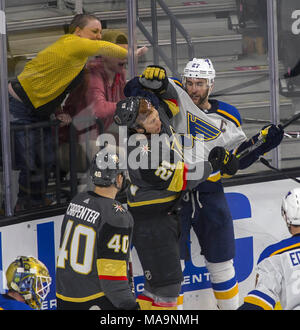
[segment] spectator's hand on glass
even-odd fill
[[[137,56],[141,56],[145,54],[148,50],[148,47],[144,46],[142,47],[137,49],[136,54]]]

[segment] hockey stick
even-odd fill
[[[132,254],[130,250],[129,255],[128,264],[128,268],[129,282],[132,293],[135,294],[134,278],[133,271],[133,267],[132,258],[131,254]]]
[[[296,179],[295,177],[289,176],[283,172],[283,171],[276,168],[270,165],[269,160],[268,162],[265,158],[261,157],[259,159],[261,163],[265,165],[267,167],[283,175],[288,178],[293,180],[298,183],[300,183],[300,180]]]
[[[284,135],[285,136],[290,139],[299,139],[300,137],[300,132],[298,131],[288,131],[290,132],[285,132]]]
[[[265,130],[263,130],[259,136],[257,141],[255,143],[244,150],[239,154],[236,156],[238,159],[242,159],[243,158],[256,149],[262,145],[265,141],[265,136],[267,135],[267,131]],[[300,118],[300,113],[298,113],[290,118],[287,122],[283,124],[279,124],[282,128],[283,129],[287,127],[294,122]]]

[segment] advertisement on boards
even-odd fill
[[[235,232],[236,254],[234,261],[239,286],[240,300],[254,287],[255,267],[260,254],[266,246],[289,236],[287,228],[281,216],[281,200],[290,189],[297,187],[297,183],[290,180],[281,180],[277,181],[229,187],[225,189],[226,195],[233,219]],[[58,253],[60,234],[60,228],[63,216],[56,216],[49,218],[0,227],[0,291],[4,292],[6,288],[5,272],[8,266],[18,255],[30,255],[36,257],[46,264],[52,278],[51,290],[43,304],[42,309],[56,309],[55,288],[55,271],[56,257]],[[191,229],[190,240],[191,261],[182,263],[184,279],[182,283],[183,309],[200,310],[217,309],[210,282],[210,275],[204,264],[204,260],[200,253],[200,248],[195,235]],[[132,253],[135,287],[137,294],[143,291],[143,272],[134,247]]]

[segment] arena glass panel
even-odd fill
[[[232,1],[214,0],[208,3],[204,1],[177,1],[164,1],[191,37],[195,50],[195,57],[206,57],[212,60],[217,73],[214,90],[212,96],[237,107],[242,117],[244,132],[250,138],[271,121],[267,23],[267,10],[262,3],[258,8],[259,1],[241,0]],[[77,10],[84,10],[95,13],[100,18],[104,28],[120,28],[126,32],[126,1],[106,1],[86,0],[80,1],[68,0],[56,1],[28,0],[21,5],[16,1],[7,1],[6,13],[8,40],[8,80],[21,72],[25,64],[39,52],[65,33],[68,24]],[[285,16],[281,14],[280,0],[278,7],[279,51],[279,71],[281,77],[298,63],[295,58],[290,62],[285,61],[281,51],[288,48],[293,49],[293,45],[282,45],[283,37],[281,31],[292,29],[290,33],[298,37],[298,11],[296,7]],[[66,180],[67,197],[57,193],[57,172],[52,172],[51,177],[52,187],[47,196],[54,199],[54,205],[65,203],[70,195],[86,187],[88,176],[86,170],[81,173],[76,169],[70,174],[70,166],[67,166],[67,175],[60,178],[61,183]],[[295,133],[291,138],[285,137],[280,152],[280,165],[284,168],[295,167],[297,163],[295,152],[298,140]],[[165,14],[158,14],[158,39],[159,47],[166,51],[167,57],[172,58],[170,40],[170,23]],[[280,89],[280,120],[287,119],[297,111],[297,94],[284,95]],[[136,29],[137,46],[147,46],[150,50],[139,59],[137,73],[141,73],[147,65],[153,63],[153,57],[151,45],[141,31]],[[188,59],[186,43],[178,33],[177,38],[178,48],[177,53],[179,78]],[[147,30],[151,32],[150,1],[138,1],[139,15],[146,26]],[[265,166],[258,162],[247,169],[239,172],[237,178],[269,171]],[[16,196],[18,171],[13,169],[13,199],[15,204]],[[77,155],[78,149],[90,150],[88,144],[89,137],[87,134],[84,142],[80,147],[77,143],[73,147]],[[292,90],[297,89],[297,77],[289,77],[292,83]],[[298,126],[290,126],[289,132],[298,131]],[[71,161],[69,156],[61,163],[65,165]],[[290,26],[283,26],[288,20],[287,16],[291,18]],[[65,156],[69,154],[69,150],[59,151]],[[86,168],[85,159],[82,160],[82,168]],[[70,178],[77,181],[72,186]],[[267,154],[266,158],[271,161],[271,155]],[[168,74],[172,75],[171,70],[167,67]],[[160,59],[160,65],[167,65]],[[38,14],[41,9],[43,14]],[[71,128],[69,134],[73,134]],[[161,9],[157,6],[160,13]]]
[[[286,1],[277,1],[278,13],[278,52],[279,60],[282,70],[280,71],[279,82],[279,90],[280,96],[286,104],[280,102],[280,109],[281,121],[300,112],[300,25],[300,10],[299,1],[293,0],[288,0]],[[300,144],[299,146],[300,130],[299,121],[292,124],[286,128],[286,135],[281,148],[281,154],[282,158],[281,167],[285,169],[299,167],[300,153]]]

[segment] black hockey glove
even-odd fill
[[[144,71],[139,79],[140,84],[144,87],[151,90],[155,93],[161,93],[165,92],[168,86],[168,80],[167,76],[166,71],[163,67],[154,65],[149,65]]]
[[[224,160],[226,152],[224,148],[222,147],[214,147],[210,152],[208,158],[209,163],[210,161],[213,171],[214,172],[215,172],[221,169],[221,168],[224,164]]]
[[[262,128],[259,133],[255,135],[251,138],[241,144],[237,149],[236,153],[237,157],[249,148],[254,148],[247,155],[239,159],[239,168],[244,169],[248,167],[258,160],[260,156],[266,153],[275,148],[280,144],[282,140],[284,135],[284,131],[281,125],[277,126],[273,124],[267,125]],[[263,141],[261,142],[257,148],[253,147],[259,140]]]
[[[270,125],[264,126],[261,131],[260,134],[264,134],[264,138],[265,142],[261,145],[261,151],[260,149],[261,154],[265,153],[271,150],[276,147],[280,144],[282,140],[284,135],[284,131],[281,125],[275,126],[277,125],[272,124]]]
[[[235,175],[239,168],[239,161],[234,155],[230,153],[226,150],[225,152],[226,152],[225,158],[223,162],[224,163],[221,167],[221,174],[224,175],[224,174],[230,176]]]

